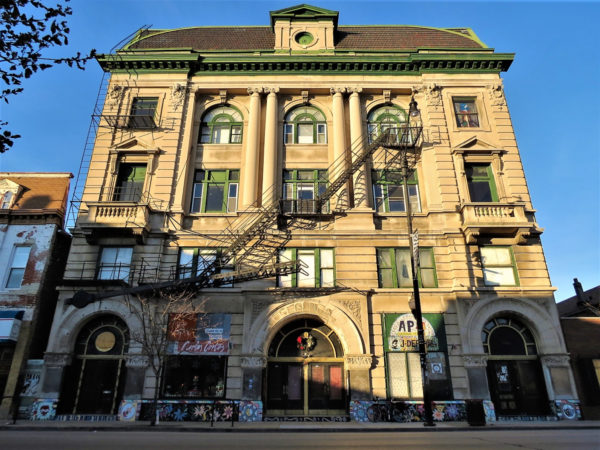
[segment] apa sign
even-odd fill
[[[418,344],[417,321],[411,313],[396,315],[385,315],[386,335],[386,346],[388,351],[409,352],[413,352],[418,351]],[[423,325],[425,341],[427,351],[440,351],[440,344],[438,334],[443,332],[443,321],[441,324],[441,330],[439,330],[439,320],[435,320],[436,328],[424,315],[423,320]],[[439,316],[441,320],[441,315],[436,314],[435,316]]]
[[[208,313],[201,313],[176,318],[171,316],[169,327],[169,343],[168,350],[169,354],[180,355],[229,355],[229,343],[231,320],[231,316],[228,314],[216,313],[212,314]]]

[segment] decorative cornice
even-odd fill
[[[240,357],[240,364],[242,368],[249,369],[261,369],[266,367],[266,359],[264,356],[250,355],[244,355]]]
[[[309,56],[303,55],[208,55],[204,56],[192,53],[166,54],[130,52],[126,54],[100,55],[97,59],[103,70],[111,72],[124,72],[134,70],[144,72],[162,72],[166,71],[185,72],[195,75],[211,74],[217,72],[223,72],[229,75],[246,75],[252,73],[284,74],[289,73],[353,74],[370,75],[412,75],[424,73],[497,73],[508,70],[514,58],[514,54],[496,53],[477,54],[473,53],[463,53],[388,55],[314,55]]]
[[[68,353],[60,353],[46,352],[44,355],[44,363],[47,368],[55,369],[64,367],[71,364],[72,359],[72,355]]]
[[[133,354],[131,355],[127,355],[126,358],[126,367],[131,368],[144,368],[148,367],[149,363],[149,359],[147,356],[138,354]]]
[[[370,370],[373,364],[373,355],[359,354],[357,355],[345,355],[344,359],[347,370]]]
[[[487,366],[488,358],[488,354],[469,354],[467,355],[463,355],[463,360],[465,368],[479,368]]]
[[[542,364],[548,367],[568,367],[569,365],[570,358],[568,354],[548,354],[546,355],[541,355],[540,358]]]

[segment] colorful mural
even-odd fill
[[[581,413],[580,404],[578,400],[555,400],[551,405],[554,413],[559,420],[581,420]]]
[[[31,409],[31,414],[30,416],[31,420],[54,420],[56,416],[56,410],[58,399],[36,399],[33,403]]]
[[[262,402],[258,401],[239,401],[181,400],[179,401],[159,401],[158,406],[159,421],[188,421],[211,422],[227,422],[231,421],[250,422],[262,421],[262,415],[263,409]],[[152,402],[147,400],[143,400],[135,407],[136,415],[139,420],[150,420],[152,412]],[[123,401],[121,405],[120,411],[132,411],[134,401]],[[136,420],[134,419],[119,419],[122,420]]]
[[[352,421],[363,422],[419,422],[423,420],[424,412],[424,408],[422,402],[410,401],[401,402],[381,401],[350,401],[350,417]],[[433,402],[433,415],[435,421],[462,421],[466,420],[466,409],[464,401],[445,401],[441,402]]]

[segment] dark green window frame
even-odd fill
[[[286,212],[314,212],[315,199],[324,193],[328,185],[328,171],[325,169],[295,169],[291,170],[284,170],[283,175],[283,189],[282,198]],[[323,212],[328,209],[328,203],[323,206]]]
[[[378,286],[381,288],[412,288],[412,268],[410,262],[410,255],[408,247],[401,247],[397,248],[376,248],[378,276]],[[419,247],[420,265],[418,274],[419,286],[423,288],[433,288],[437,287],[437,276],[433,248]]]
[[[487,163],[465,163],[465,171],[469,192],[471,202],[498,202],[498,196],[491,164]]]
[[[327,127],[325,115],[316,107],[307,105],[292,109],[286,116],[284,123],[284,144],[327,144]],[[302,134],[301,131],[305,127],[307,130],[312,128],[312,139],[310,139],[310,134]]]
[[[367,133],[369,143],[373,142],[380,133],[390,128],[395,129],[395,133],[397,133],[398,128],[408,123],[408,115],[401,107],[394,105],[384,105],[375,108],[368,113],[367,120]]]
[[[323,287],[335,287],[336,283],[335,252],[334,248],[307,248],[301,247],[299,248],[285,248],[280,250],[278,257],[279,262],[302,260],[303,254],[308,256],[312,253],[314,260],[314,282],[309,285],[305,282],[313,278],[303,278],[303,274],[299,273],[293,273],[289,275],[277,277],[277,287],[312,287],[316,288]],[[329,258],[324,254],[325,250],[330,256]]]
[[[472,97],[454,97],[453,102],[454,114],[458,128],[479,128],[480,126],[478,110],[477,109],[476,98]]]
[[[128,123],[128,128],[141,129],[147,129],[156,127],[155,121],[155,117],[158,104],[158,97],[135,97],[132,102],[131,111]]]
[[[519,279],[516,261],[512,247],[508,246],[499,246],[489,245],[487,246],[480,246],[479,251],[484,284],[487,286],[519,286]],[[486,261],[486,249],[507,250],[507,256],[509,256],[502,261],[496,261],[500,258],[496,256],[492,258],[490,254],[490,260]],[[509,273],[514,277],[511,283],[507,283],[494,281],[493,275],[496,274]]]
[[[400,172],[396,171],[390,171],[380,170],[378,171],[372,171],[373,194],[376,211],[381,213],[396,212],[406,212],[406,206],[404,196],[403,180]],[[421,212],[418,181],[416,169],[407,181],[409,197],[411,204],[411,212]]]
[[[200,275],[206,267],[216,259],[220,259],[222,256],[223,249],[215,247],[180,247],[179,251],[177,269],[176,271],[177,279],[182,279],[191,278]],[[235,264],[231,263],[217,269],[216,274],[232,272],[235,268]],[[233,287],[233,280],[228,280],[230,281],[219,285],[219,287]]]
[[[229,105],[224,106],[219,106],[209,109],[204,115],[202,120],[198,142],[200,144],[242,144],[243,120],[243,116],[237,109]]]
[[[200,169],[195,171],[194,176],[194,182],[192,188],[192,196],[190,209],[190,213],[232,213],[237,211],[237,201],[239,194],[239,181],[240,173],[239,169],[211,170],[204,170]]]

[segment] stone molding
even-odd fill
[[[188,91],[187,85],[180,83],[176,83],[172,86],[170,96],[171,94],[171,101],[173,106],[173,110],[176,111],[182,106],[186,95]]]
[[[427,103],[428,106],[441,106],[442,102],[441,87],[434,83],[429,84],[425,85],[425,91]]]
[[[467,355],[463,355],[463,360],[465,368],[474,368],[481,367],[485,368],[487,366],[488,358],[488,354],[471,354]]]
[[[361,355],[345,355],[344,360],[347,370],[370,370],[373,364],[373,359],[374,361],[373,355],[359,354]]]
[[[347,90],[351,95],[355,94],[359,94],[362,93],[363,89],[362,87],[354,86],[352,87],[348,87]]]
[[[126,367],[131,368],[145,368],[149,366],[149,359],[147,356],[139,354],[134,354],[132,355],[126,355]]]
[[[55,369],[58,368],[62,368],[70,364],[72,360],[72,355],[69,353],[62,353],[46,352],[44,356],[44,363],[47,368],[51,368]]]
[[[275,94],[279,93],[280,89],[279,87],[263,87],[262,89],[264,93],[271,94]]]
[[[543,365],[547,367],[569,367],[570,357],[568,354],[547,354],[542,356],[541,354],[540,359]]]
[[[506,106],[506,102],[503,88],[501,84],[496,84],[488,86],[488,96],[493,106],[498,106],[502,110]]]
[[[331,87],[330,90],[331,95],[342,94],[346,93],[347,92],[347,88],[345,87]]]
[[[259,95],[264,92],[262,87],[250,87],[246,89],[249,95],[259,94],[257,95]]]
[[[107,106],[112,109],[118,105],[123,97],[125,90],[123,86],[119,85],[112,85],[108,93],[107,98],[108,98],[107,102]]]
[[[240,366],[245,369],[260,369],[265,368],[267,364],[267,360],[264,356],[256,355],[242,355],[240,358]]]

